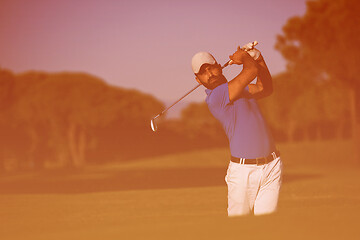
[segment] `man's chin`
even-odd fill
[[[223,83],[215,83],[217,84],[212,84],[205,86],[207,88],[211,90],[215,89],[217,87]]]
[[[215,82],[210,84],[208,88],[210,89],[214,89],[219,86],[227,82],[222,80],[220,81],[215,81]]]

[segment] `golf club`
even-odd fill
[[[192,92],[200,86],[203,84],[198,84],[192,89],[179,99],[176,101],[170,106],[165,109],[160,113],[153,118],[151,120],[151,128],[153,132],[156,132],[157,130],[157,125],[155,121],[155,119],[159,118],[161,116],[176,104]],[[259,42],[255,41],[251,43],[246,45],[242,49],[246,51],[248,51],[254,48],[258,43]],[[228,60],[222,67],[222,69],[226,67],[230,64],[231,66],[231,61],[233,60]]]

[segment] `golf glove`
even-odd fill
[[[245,45],[241,48],[244,50],[255,60],[256,60],[260,57],[261,53],[258,49],[254,48],[254,47],[253,43],[249,43]]]

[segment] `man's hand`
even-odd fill
[[[258,49],[254,48],[252,49],[247,51],[248,54],[255,60],[259,60],[261,57],[261,53]]]
[[[244,88],[258,75],[258,70],[256,61],[244,50],[239,47],[238,48],[237,50],[233,55],[229,56],[233,63],[238,64],[243,64],[243,68],[239,75],[238,75],[232,80],[228,83],[229,94],[229,98],[230,102],[232,102],[238,99],[242,96]]]
[[[256,41],[254,42],[252,42],[247,44],[242,47],[242,49],[246,51],[254,60],[258,60],[261,55],[261,52],[257,49],[253,47],[258,43]],[[255,42],[257,43],[255,44],[254,44]]]
[[[243,46],[242,48],[238,47],[237,51],[232,55],[230,57],[231,60],[229,64],[243,64],[243,69],[241,73],[228,83],[229,89],[229,95],[230,101],[236,100],[242,96],[245,97],[249,97],[259,99],[268,96],[272,93],[272,79],[268,69],[262,56],[260,51],[254,48],[254,44],[250,43]],[[243,90],[247,84],[249,87],[249,92],[244,94]],[[249,84],[256,76],[257,80],[256,84]]]
[[[244,63],[243,58],[244,52],[251,56],[254,60],[261,60],[262,56],[261,57],[261,52],[257,49],[253,47],[252,43],[245,44],[242,48],[238,47],[237,51],[232,55],[228,57],[232,60],[229,63],[229,65],[236,64],[240,65]],[[248,46],[252,45],[251,46],[251,47]]]
[[[247,52],[243,49],[239,47],[238,47],[236,52],[232,55],[229,56],[230,60],[229,65],[236,64],[240,65],[244,63],[244,58],[245,60],[248,56]]]

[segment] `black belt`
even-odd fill
[[[276,151],[273,152],[266,157],[261,158],[251,159],[239,158],[231,156],[231,161],[236,163],[245,164],[252,164],[261,165],[266,164],[274,160],[280,156],[280,152],[276,150]]]

